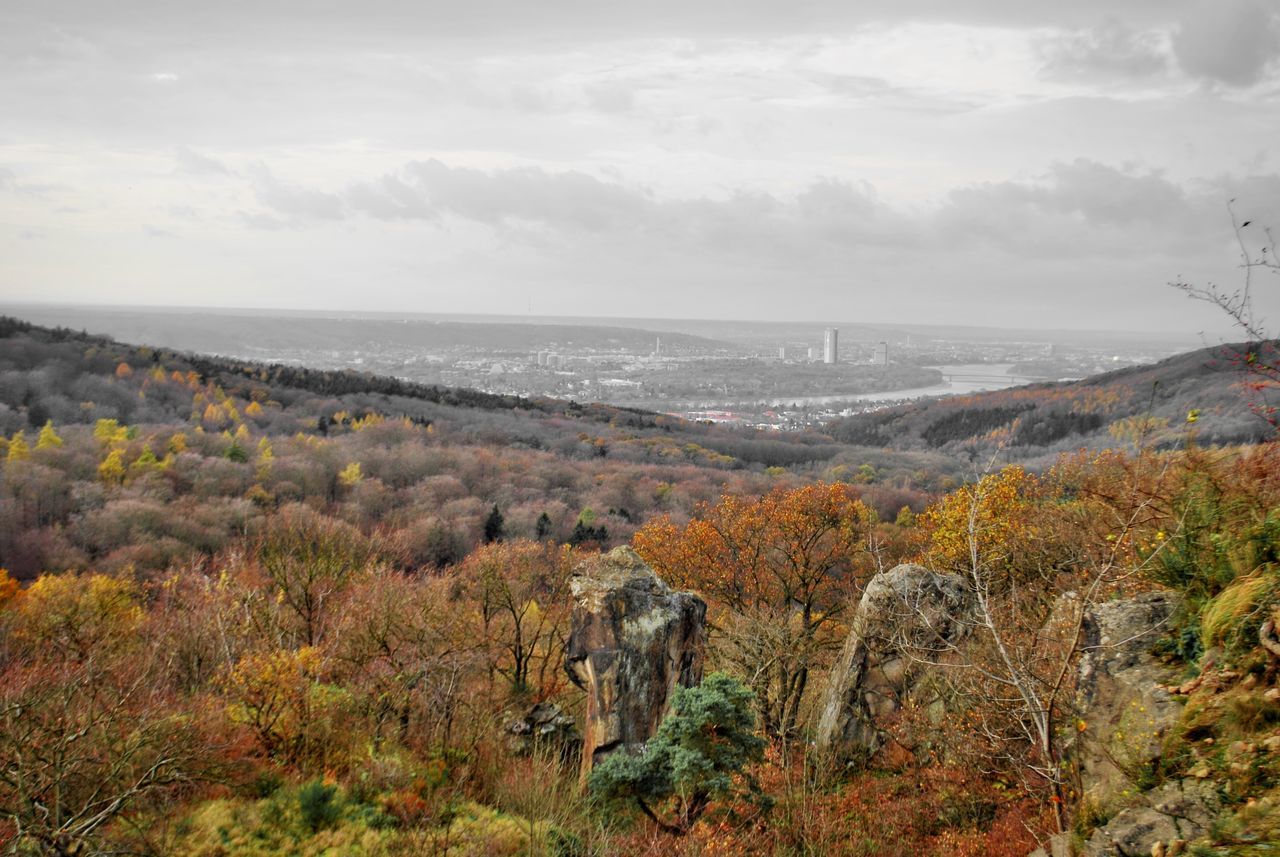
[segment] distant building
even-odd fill
[[[807,359],[810,361],[816,361],[817,357],[817,353],[815,347],[809,346],[807,352]]]
[[[654,355],[661,355],[662,351],[661,345],[661,341],[660,337],[656,337],[655,342]]]
[[[787,357],[787,350],[786,346],[780,346],[778,349],[778,356],[777,354],[779,360],[785,360]]]
[[[835,364],[838,360],[838,328],[828,328],[824,330],[823,349],[823,362],[827,364]]]
[[[887,365],[889,361],[888,354],[888,342],[882,341],[875,346],[874,353],[874,363],[882,366]]]

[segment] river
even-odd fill
[[[792,405],[803,406],[854,403],[894,402],[922,398],[950,395],[958,395],[1002,389],[1032,383],[1039,380],[1011,374],[1014,363],[997,364],[964,364],[928,367],[937,369],[950,380],[938,385],[926,387],[858,394],[841,394],[817,396],[788,397],[760,400],[754,403],[777,407]]]

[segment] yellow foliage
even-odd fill
[[[179,455],[186,451],[187,447],[187,438],[185,433],[179,432],[171,436],[167,445],[168,452],[173,455]]]
[[[36,448],[43,449],[60,447],[64,444],[61,437],[57,435],[51,419],[43,425],[38,437]]]
[[[123,481],[126,470],[124,462],[122,449],[113,449],[98,466],[98,474],[100,479],[107,484],[119,484]]]
[[[100,419],[95,423],[94,437],[104,444],[111,444],[124,442],[128,437],[128,427],[122,425],[115,419]]]
[[[282,649],[250,654],[244,657],[223,675],[220,685],[230,700],[227,710],[230,720],[250,727],[268,754],[294,760],[305,750],[312,687],[324,662],[320,649],[308,646],[296,650]]]
[[[382,415],[375,413],[370,413],[364,418],[355,420],[350,427],[355,431],[359,431],[371,427],[383,424],[386,420]]]
[[[19,429],[8,442],[6,461],[12,462],[24,460],[28,458],[30,453],[29,447],[25,439],[25,432]]]
[[[14,638],[20,643],[39,650],[56,649],[64,653],[84,657],[127,642],[141,627],[145,615],[137,602],[136,587],[128,581],[100,574],[83,577],[70,574],[54,575],[46,574],[37,579],[15,603]]]
[[[245,410],[245,415],[256,419],[264,416],[264,411],[261,405],[256,401],[254,401],[249,404]]]
[[[274,461],[274,455],[273,448],[268,437],[263,436],[258,443],[258,459],[256,471],[258,480],[265,480],[270,474]]]
[[[352,461],[338,475],[338,479],[341,484],[347,487],[351,487],[362,481],[363,475],[360,463]]]
[[[923,557],[925,564],[935,569],[965,574],[972,573],[975,561],[985,570],[995,572],[1015,572],[1020,546],[1035,542],[1037,512],[1034,499],[1039,489],[1039,481],[1020,466],[1013,465],[979,480],[976,484],[954,492],[921,514],[917,521],[928,533],[929,541]]]

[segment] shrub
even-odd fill
[[[298,793],[299,809],[304,826],[313,833],[334,825],[340,817],[342,809],[337,793],[336,786],[324,784],[320,781],[312,781],[301,787]]]

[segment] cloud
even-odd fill
[[[444,213],[494,227],[521,221],[589,232],[621,228],[640,221],[651,205],[643,194],[616,183],[605,182],[578,171],[551,173],[537,167],[518,167],[488,172],[471,168],[451,167],[436,159],[408,163],[395,175],[385,176],[374,182],[355,185],[343,195],[351,209],[386,219],[412,218],[433,219]]]
[[[590,107],[594,110],[605,113],[628,113],[634,108],[636,94],[634,89],[617,83],[605,83],[586,87],[585,92]]]
[[[1160,74],[1168,68],[1168,53],[1166,39],[1158,32],[1133,30],[1114,17],[1090,29],[1069,31],[1040,41],[1035,45],[1042,62],[1041,75],[1053,79],[1076,80],[1140,79]]]
[[[1157,171],[1080,159],[1052,164],[1044,173],[1029,178],[956,186],[935,206],[911,213],[883,202],[870,182],[820,177],[785,195],[741,188],[721,197],[698,196],[659,198],[644,189],[574,171],[554,172],[535,166],[488,170],[455,166],[433,159],[409,162],[397,171],[332,194],[278,181],[264,168],[255,169],[252,186],[262,204],[298,223],[353,218],[478,226],[537,250],[609,246],[626,254],[717,258],[767,266],[802,263],[807,258],[853,257],[861,253],[950,253],[981,244],[1018,258],[1078,258],[1174,252],[1216,224],[1222,202],[1245,187],[1274,187],[1276,180],[1218,178],[1188,189]]]
[[[338,195],[308,189],[279,181],[266,167],[259,165],[249,170],[255,194],[261,203],[277,212],[298,220],[339,220],[345,216],[345,208],[342,198]]]
[[[230,175],[230,170],[218,160],[195,151],[185,146],[180,146],[175,149],[175,172],[186,173],[196,175]]]
[[[1071,162],[1054,164],[1047,173],[1033,179],[981,184],[953,190],[936,218],[940,235],[958,243],[974,240],[1000,247],[1014,255],[1086,259],[1092,256],[1139,256],[1156,251],[1167,251],[1192,238],[1196,228],[1203,226],[1203,199],[1192,199],[1186,190],[1156,172],[1114,167],[1081,158]]]
[[[1248,86],[1260,81],[1280,53],[1280,22],[1275,14],[1253,0],[1211,0],[1198,3],[1183,19],[1173,38],[1173,51],[1183,70],[1190,75],[1237,87]]]

